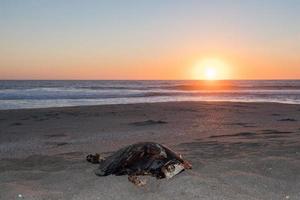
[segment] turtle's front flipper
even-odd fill
[[[137,176],[133,175],[129,175],[128,178],[129,181],[133,183],[133,184],[137,186],[142,187],[146,185],[146,180],[143,180],[141,179]]]
[[[94,164],[97,164],[104,160],[104,158],[101,158],[99,154],[97,153],[93,155],[94,154],[91,154],[87,155],[86,159],[89,163],[90,162]]]

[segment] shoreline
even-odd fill
[[[116,104],[104,104],[86,105],[66,106],[49,107],[33,108],[22,108],[4,109],[0,109],[0,112],[11,111],[23,111],[46,110],[51,109],[49,110],[58,109],[67,109],[71,108],[75,109],[82,108],[89,108],[94,107],[92,108],[102,107],[117,106],[136,105],[140,105],[159,104],[165,104],[172,103],[170,104],[179,103],[195,103],[214,104],[222,103],[229,104],[275,104],[284,105],[299,106],[300,108],[300,104],[294,103],[273,102],[255,101],[217,101],[219,100],[213,101],[200,101],[194,100],[196,101],[173,101],[153,102],[132,103]]]

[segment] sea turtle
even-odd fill
[[[104,159],[98,154],[93,155],[91,154],[87,156],[87,161],[100,164],[99,168],[95,172],[95,174],[101,176],[105,176],[113,174],[118,176],[121,175],[129,175],[128,180],[132,182],[137,185],[141,186],[145,184],[144,182],[140,180],[137,176],[144,175],[148,175],[153,176],[159,179],[164,178],[170,178],[181,172],[186,169],[191,169],[192,165],[187,161],[183,159],[181,155],[176,154],[175,152],[164,146],[160,144],[152,142],[141,142],[124,147],[117,151],[111,155]]]

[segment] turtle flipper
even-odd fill
[[[135,185],[139,187],[142,187],[146,185],[146,180],[144,180],[137,176],[133,175],[129,175],[128,178],[128,180],[134,184]]]
[[[97,169],[93,171],[95,172],[94,173],[99,176],[106,176],[110,175],[101,169]]]
[[[105,159],[101,157],[100,154],[96,153],[97,154],[92,155],[94,154],[90,154],[86,156],[86,159],[87,161],[92,163],[93,164],[97,164],[104,160]]]

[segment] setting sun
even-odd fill
[[[205,67],[205,78],[208,80],[214,80],[216,78],[217,72],[215,68],[211,67],[207,67],[206,69]]]
[[[193,78],[199,80],[216,80],[229,79],[230,77],[229,66],[222,60],[215,58],[207,58],[199,61],[194,65],[192,75]]]

